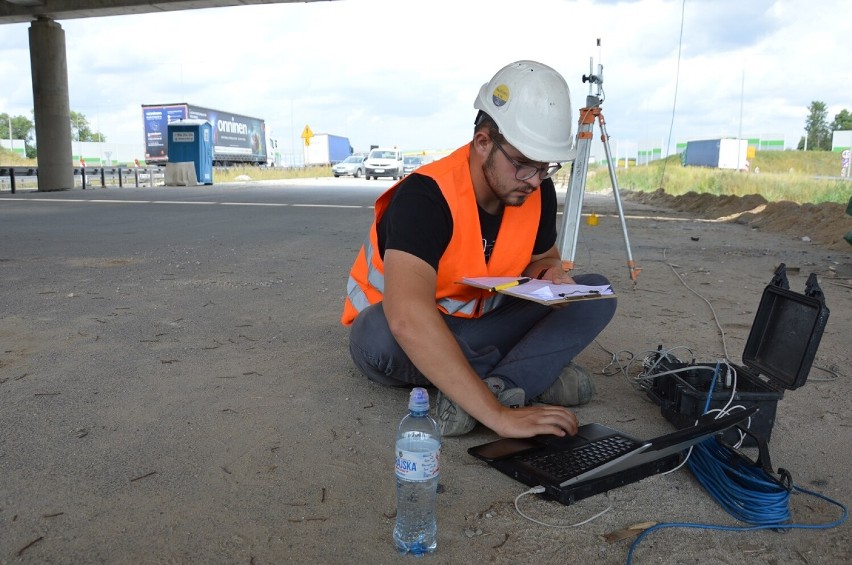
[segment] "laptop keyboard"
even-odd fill
[[[521,460],[538,470],[543,471],[557,478],[559,482],[567,480],[614,459],[638,446],[636,442],[619,435],[615,435],[595,441],[570,450],[541,454],[534,453],[520,457]]]

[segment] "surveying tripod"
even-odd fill
[[[641,269],[636,268],[632,254],[621,200],[605,122],[600,106],[603,100],[602,77],[602,65],[598,64],[598,75],[593,74],[593,60],[590,59],[590,72],[588,76],[583,75],[582,80],[589,83],[589,93],[586,99],[586,106],[580,109],[575,158],[568,181],[568,190],[563,211],[562,224],[557,243],[563,263],[563,268],[568,271],[573,269],[583,201],[595,119],[599,122],[612,187],[624,238],[627,256],[627,265],[634,285]],[[593,85],[597,85],[596,94],[592,93]]]

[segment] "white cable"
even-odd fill
[[[735,410],[744,410],[747,408],[742,405],[735,405],[723,410],[717,409],[711,409],[706,414],[717,413],[719,414],[713,419],[718,419],[730,414]],[[690,446],[689,450],[681,463],[676,467],[668,471],[661,473],[663,476],[674,472],[681,468],[688,460],[693,451],[694,446]],[[740,430],[737,430],[740,437],[739,441],[732,447],[736,448],[740,448],[744,442],[746,434]],[[751,423],[751,415],[747,419],[746,427],[750,429]]]
[[[685,465],[689,458],[692,453],[694,446],[690,446],[688,451],[682,462],[676,467],[668,471],[661,473],[663,475],[667,475],[674,472],[678,470]]]
[[[518,504],[519,499],[524,496],[530,494],[539,494],[545,491],[545,488],[541,486],[537,486],[519,494],[514,500],[514,506],[519,515],[530,521],[543,526],[554,528],[572,528],[580,526],[590,522],[601,516],[613,508],[611,505],[604,510],[583,521],[574,524],[568,525],[551,524],[535,519],[521,511]]]
[[[684,280],[677,271],[674,265],[670,263],[666,260],[665,262],[672,270],[683,285],[685,287],[705,302],[709,307],[712,313],[717,326],[721,334],[724,357],[729,360],[730,355],[728,354],[724,330],[721,325],[712,303],[699,293],[686,284]],[[664,249],[663,253],[664,261],[666,258],[666,249]]]
[[[821,382],[834,381],[842,376],[837,368],[833,366],[828,368],[816,365],[812,365],[812,368],[823,371],[830,375],[827,377],[809,377],[809,380],[816,382]]]

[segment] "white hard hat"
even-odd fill
[[[573,119],[569,88],[563,77],[552,68],[534,61],[524,60],[509,64],[496,73],[490,81],[482,86],[473,107],[484,112],[494,120],[505,139],[528,159],[541,162],[565,162],[573,159],[575,154],[572,126]]]

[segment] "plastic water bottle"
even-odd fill
[[[393,532],[394,543],[399,552],[421,555],[433,552],[437,545],[436,500],[439,475],[439,457],[441,442],[440,433],[436,422],[429,414],[429,393],[423,388],[415,388],[410,392],[409,412],[400,422],[396,438],[396,461],[397,507],[396,522]]]

